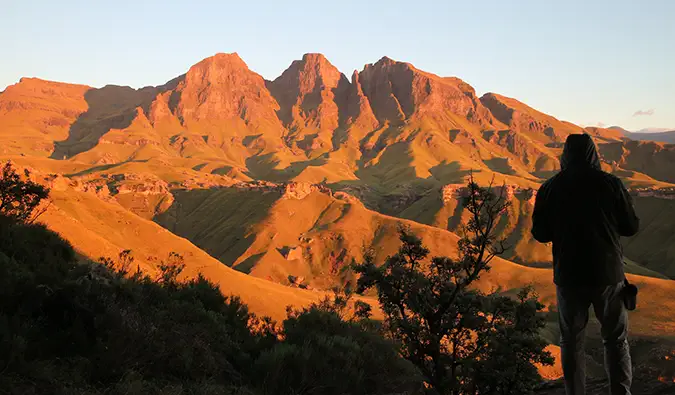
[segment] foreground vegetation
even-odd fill
[[[116,259],[102,258],[97,262],[78,260],[71,244],[39,224],[34,224],[35,213],[48,191],[7,169],[9,176],[0,181],[0,197],[8,201],[0,211],[0,394],[286,394],[529,394],[539,378],[533,363],[550,363],[550,356],[542,350],[545,344],[537,335],[543,324],[539,312],[541,306],[526,289],[517,300],[473,291],[470,286],[488,268],[491,257],[499,253],[491,232],[505,202],[472,183],[467,206],[473,217],[466,228],[458,259],[434,258],[429,262],[422,241],[401,228],[401,250],[381,266],[369,259],[351,269],[361,274],[357,291],[375,287],[385,318],[382,323],[370,319],[370,305],[353,301],[353,291],[349,286],[331,297],[299,310],[289,308],[287,318],[280,324],[253,315],[237,296],[223,296],[218,287],[203,277],[179,281],[185,263],[180,255],[171,254],[158,265],[160,274],[154,278],[134,269],[132,252],[123,250]]]

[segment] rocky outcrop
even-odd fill
[[[633,196],[642,197],[650,197],[669,200],[675,200],[675,187],[659,188],[649,187],[651,188],[632,188],[628,190]]]
[[[441,198],[444,204],[446,204],[454,200],[458,200],[464,197],[468,196],[468,188],[463,184],[450,184],[444,185],[441,189]]]
[[[319,184],[314,184],[299,182],[292,182],[283,184],[279,187],[282,189],[282,199],[290,199],[301,200],[310,194],[314,192],[319,192],[327,194],[332,195],[331,190],[327,187],[323,185]]]
[[[494,192],[496,196],[500,196],[504,198],[505,200],[510,202],[514,197],[515,195],[516,190],[520,190],[520,188],[516,185],[507,184],[502,186],[496,187]]]
[[[65,177],[59,174],[50,174],[43,177],[44,182],[43,183],[52,190],[59,191],[63,191],[71,189],[81,192],[91,193],[104,200],[111,201],[111,192],[107,183],[106,180],[99,179],[91,180],[81,180]]]
[[[494,187],[493,192],[496,196],[503,196],[505,200],[510,202],[515,198],[525,201],[533,205],[536,198],[537,190],[530,188],[522,188],[517,185],[507,184],[506,185]],[[441,198],[444,204],[467,197],[469,194],[469,190],[467,186],[463,184],[449,184],[442,187],[440,193]]]
[[[142,176],[135,174],[118,174],[110,176],[110,189],[116,194],[123,194],[132,193],[145,195],[152,194],[168,194],[170,191],[168,183],[154,176]]]
[[[534,206],[536,199],[537,194],[537,190],[535,189],[529,188],[524,190],[524,200],[529,204],[533,206]]]
[[[342,191],[337,191],[333,193],[333,197],[340,200],[347,202],[351,204],[359,204],[361,203],[359,199],[352,195],[346,192]]]

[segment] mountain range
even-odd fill
[[[620,127],[614,126],[609,128],[620,132],[626,137],[635,140],[643,140],[663,142],[671,144],[675,144],[675,130],[672,130],[660,128],[649,128],[640,130],[635,132],[631,132],[624,129]]]
[[[461,199],[469,175],[485,186],[491,182],[513,203],[497,228],[511,248],[481,281],[480,288],[511,290],[533,283],[545,304],[555,306],[550,267],[550,248],[533,241],[528,228],[537,186],[560,169],[558,158],[569,133],[589,133],[598,145],[603,169],[620,177],[631,190],[642,221],[642,231],[624,244],[630,278],[641,286],[642,307],[635,312],[631,330],[637,336],[675,342],[675,300],[664,298],[675,290],[675,145],[615,128],[581,127],[538,111],[513,98],[490,92],[479,97],[471,86],[457,77],[442,77],[385,57],[346,77],[321,54],[305,54],[272,82],[253,72],[237,54],[218,54],[203,60],[164,85],[139,89],[113,85],[97,88],[24,77],[0,94],[0,158],[32,170],[33,176],[51,187],[53,203],[41,220],[72,242],[84,257],[113,256],[123,249],[131,249],[144,270],[154,272],[157,259],[175,250],[186,257],[188,276],[201,272],[218,283],[226,293],[237,293],[257,312],[282,318],[286,304],[305,304],[319,297],[323,290],[351,279],[341,268],[363,258],[363,246],[373,246],[379,261],[397,249],[397,227],[405,223],[421,236],[434,255],[454,255],[463,214]]]

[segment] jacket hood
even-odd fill
[[[595,144],[589,135],[584,133],[585,134],[572,134],[567,137],[560,162],[563,170],[571,168],[588,168],[601,169],[600,161]]]

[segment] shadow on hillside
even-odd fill
[[[49,158],[56,159],[65,159],[90,149],[97,145],[101,137],[112,129],[123,129],[129,126],[136,115],[136,108],[140,106],[146,112],[153,98],[158,92],[158,88],[148,87],[137,90],[124,86],[109,85],[99,89],[93,88],[85,93],[84,97],[88,105],[88,110],[80,115],[70,127],[68,139],[60,141],[54,141],[55,149]]]
[[[146,163],[150,160],[145,159],[143,160],[128,160],[117,163],[100,165],[91,167],[81,171],[74,173],[64,174],[65,177],[77,177],[86,175],[91,174],[97,172],[104,171],[116,168],[129,163]]]
[[[278,169],[279,160],[275,157],[273,152],[268,154],[258,155],[250,157],[245,160],[247,170],[244,174],[254,179],[275,182],[282,182],[289,181],[298,176],[302,171],[311,166],[320,166],[326,163],[326,157],[322,156],[317,158],[303,161],[292,162],[289,166],[283,169]]]
[[[251,229],[267,216],[270,208],[280,197],[280,193],[257,190],[248,190],[228,187],[213,189],[179,190],[173,191],[174,201],[170,207],[162,213],[155,216],[153,221],[175,234],[189,240],[203,250],[226,265],[231,267],[240,256],[251,246],[255,239],[255,234]],[[247,263],[252,266],[255,260]]]

